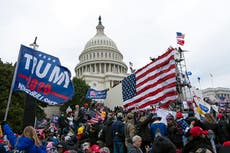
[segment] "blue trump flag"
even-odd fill
[[[107,93],[107,89],[98,91],[99,90],[95,90],[90,88],[90,90],[89,88],[86,95],[86,99],[106,99]]]
[[[66,68],[62,66],[58,58],[53,56],[33,49],[22,45],[21,46],[18,59],[18,63],[16,72],[16,76],[13,91],[19,91],[17,90],[23,91],[35,98],[39,100],[53,105],[60,104],[66,102],[72,98],[74,94],[74,88],[71,79],[71,75],[70,71]]]

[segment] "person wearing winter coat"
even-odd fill
[[[22,135],[23,136],[16,137],[14,133],[10,127],[5,120],[4,122],[3,120],[2,124],[2,128],[5,135],[7,135],[7,137],[11,145],[14,150],[23,151],[24,151],[27,153],[46,153],[46,149],[45,147],[41,145],[40,141],[37,136],[36,131],[32,126],[28,126],[24,128]]]
[[[134,119],[134,114],[132,113],[128,113],[127,116],[127,120],[125,124],[125,144],[127,148],[128,144],[129,143],[130,143],[132,138],[135,134],[135,130]]]
[[[105,126],[103,127],[101,137],[102,141],[104,141],[106,146],[106,147],[110,148],[111,152],[113,148],[113,142],[111,141],[112,139],[112,129],[113,117],[111,117],[107,119],[105,123]]]
[[[150,149],[148,153],[176,153],[176,146],[166,137],[157,135],[152,144],[152,148]]]
[[[116,153],[124,153],[125,147],[125,125],[122,120],[123,118],[123,114],[121,113],[117,113],[117,119],[116,121],[112,123],[112,134],[113,148],[113,152]]]
[[[140,147],[142,142],[142,138],[140,136],[136,135],[132,138],[132,144],[129,144],[127,150],[128,148],[128,153],[143,153]]]
[[[168,138],[174,143],[177,148],[177,149],[181,149],[183,146],[183,139],[182,141],[183,134],[183,130],[177,123],[174,119],[174,116],[173,115],[169,113],[166,117],[167,124],[167,128]]]
[[[207,137],[205,136],[209,133],[208,132],[207,130],[203,130],[202,128],[198,126],[194,126],[194,127],[190,129],[189,134],[190,132],[190,141],[183,147],[182,152],[183,153],[195,152],[199,150],[203,150],[207,151],[208,149],[208,151],[213,153],[213,149],[211,144]]]
[[[156,136],[156,135],[160,134],[162,136],[167,136],[167,128],[165,123],[161,122],[161,120],[162,118],[155,113],[152,118],[153,122],[150,127],[150,129],[152,140],[154,140]]]
[[[152,120],[152,118],[153,114],[151,112],[148,116],[144,116],[140,117],[139,121],[137,121],[135,130],[136,132],[135,134],[140,136],[142,139],[141,148],[144,153],[145,151],[147,146],[151,146],[150,145],[152,141],[150,130],[150,129],[149,125]]]

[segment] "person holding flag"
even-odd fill
[[[53,105],[61,104],[66,102],[71,99],[74,95],[74,89],[73,84],[71,80],[71,73],[67,68],[62,66],[58,58],[48,54],[33,49],[22,45],[19,52],[18,61],[16,66],[9,96],[5,115],[4,120],[6,121],[13,91],[22,91],[40,101]]]
[[[11,146],[12,146],[13,152],[19,152],[24,151],[27,153],[46,153],[46,148],[43,146],[42,145],[37,135],[36,131],[32,126],[28,126],[24,128],[22,135],[19,137],[16,136],[6,121],[3,121],[1,124],[3,131],[9,141]]]

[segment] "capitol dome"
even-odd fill
[[[117,49],[117,47],[115,43],[114,44],[113,40],[108,37],[104,34],[104,27],[101,22],[101,18],[99,18],[99,23],[97,27],[96,26],[97,31],[96,35],[86,43],[85,47],[85,51],[86,50],[92,47],[103,46],[110,47],[116,49]]]
[[[80,63],[75,67],[76,77],[77,77],[85,80],[87,84],[88,84],[93,88],[98,89],[102,89],[109,88],[115,84],[119,83],[123,78],[127,76],[127,72],[128,68],[124,62],[123,61],[123,56],[119,50],[118,49],[114,41],[107,36],[104,32],[104,26],[103,26],[101,21],[101,17],[99,17],[99,22],[97,26],[96,27],[96,35],[87,42],[84,48],[84,49],[80,55],[79,58]]]

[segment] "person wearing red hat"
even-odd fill
[[[176,115],[176,119],[178,119],[183,118],[183,114],[181,112],[177,112]]]
[[[224,145],[220,147],[219,152],[220,153],[230,153],[230,140],[228,141],[226,141],[222,144]]]
[[[93,153],[100,153],[100,146],[96,144],[95,144],[91,146],[90,149],[92,152]]]
[[[182,152],[183,153],[195,152],[200,150],[201,151],[208,151],[212,153],[214,153],[212,147],[212,146],[210,142],[206,136],[208,133],[208,131],[207,130],[203,130],[202,128],[198,126],[194,126],[194,127],[190,129],[189,134],[190,132],[190,141],[183,147]]]
[[[229,129],[230,125],[227,121],[227,120],[222,113],[219,113],[217,116],[217,134],[216,132],[217,140],[218,140],[220,144],[222,144],[226,141],[230,140],[230,131]]]

